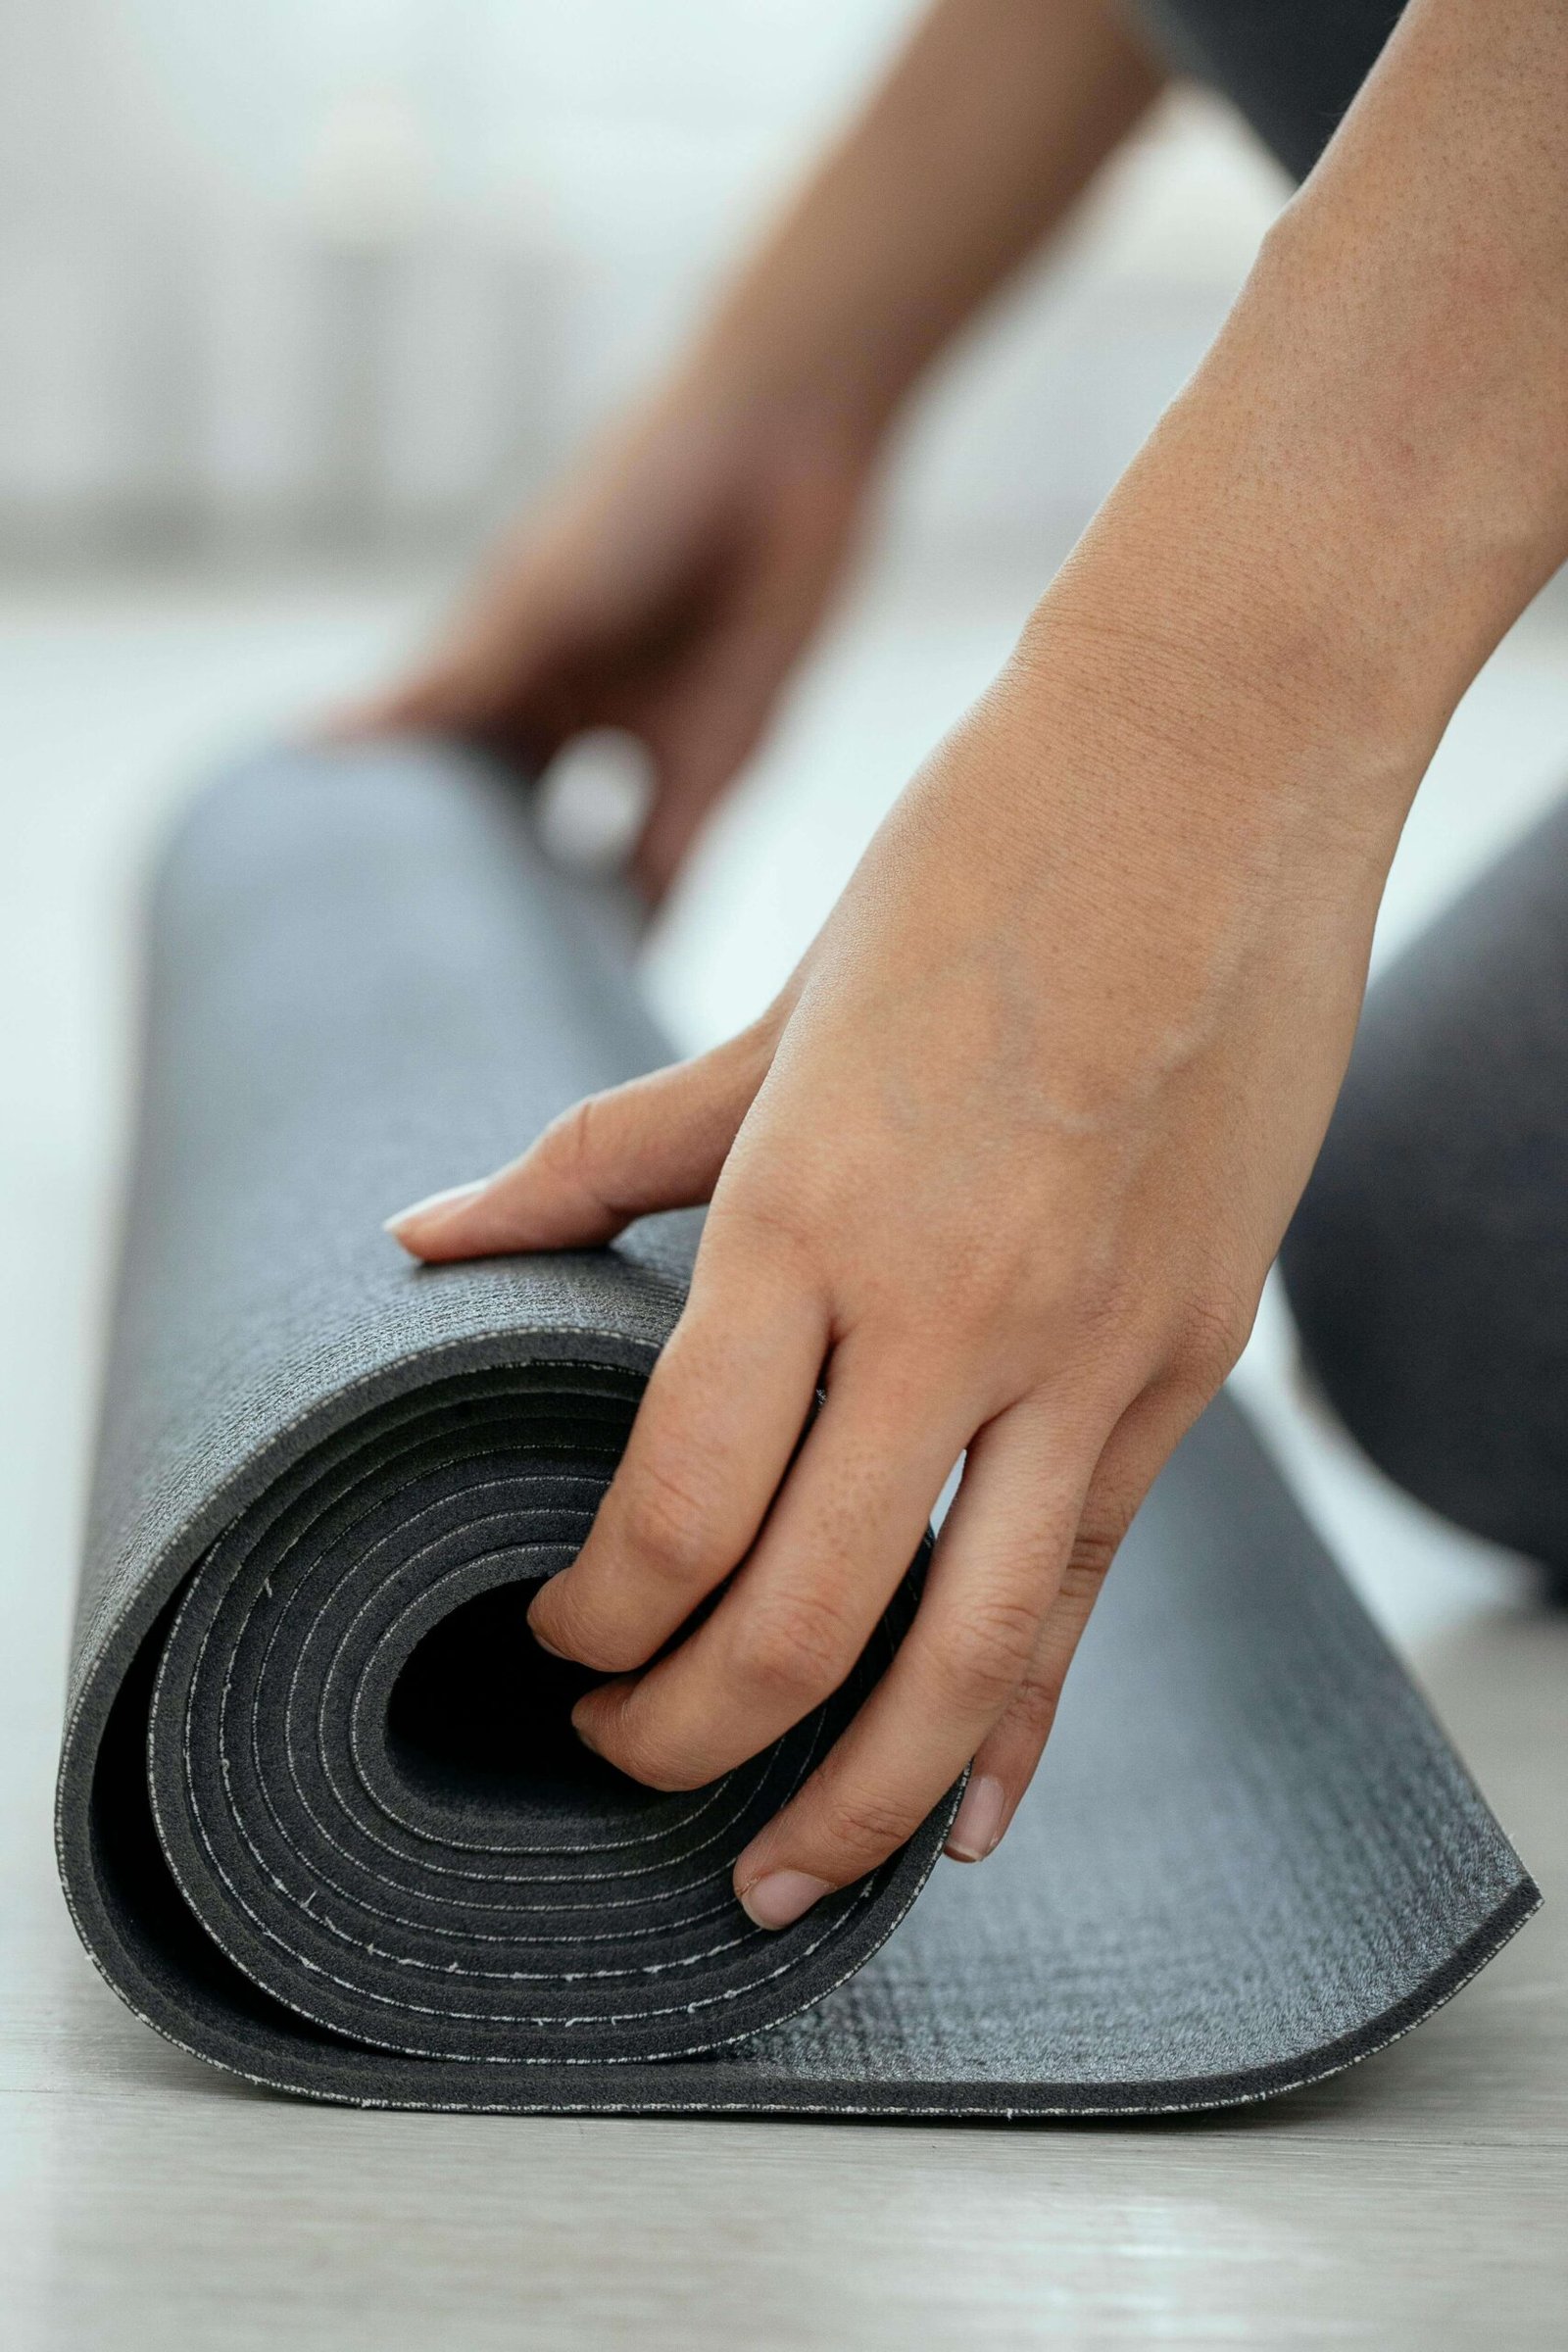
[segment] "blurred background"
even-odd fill
[[[444,552],[529,489],[661,358],[714,273],[870,74],[912,13],[906,0],[584,1],[568,9],[508,0],[8,0],[0,93],[0,548],[11,563],[249,561]],[[1190,102],[1171,111],[1066,261],[948,387],[906,478],[900,508],[932,538],[1031,537],[1080,520],[1212,332],[1283,188],[1248,139]]]
[[[667,353],[722,267],[853,100],[914,12],[901,0],[6,0],[0,35],[0,978],[4,1004],[3,1326],[26,1343],[8,1351],[0,1409],[0,1540],[42,1644],[25,1694],[47,1773],[127,1087],[136,887],[158,828],[216,760],[384,677],[432,626],[479,547]],[[1287,187],[1246,130],[1212,99],[1179,89],[1106,176],[1070,234],[944,368],[908,427],[877,549],[769,744],[709,834],[648,946],[648,987],[681,1046],[707,1044],[757,1010],[793,961],[910,768],[992,672],[1078,529],[1215,331]],[[1396,872],[1379,953],[1396,946],[1568,777],[1568,674],[1560,600],[1547,595],[1478,682],[1440,756]],[[1516,1571],[1384,1489],[1297,1392],[1285,1325],[1271,1302],[1240,1380],[1295,1478],[1388,1626],[1406,1641],[1512,1593]]]

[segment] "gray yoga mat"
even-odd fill
[[[499,1162],[575,1096],[642,1069],[667,1053],[637,999],[616,903],[548,869],[514,789],[454,754],[411,747],[264,759],[202,800],[163,862],[152,909],[141,1114],[71,1681],[58,1822],[62,1878],[82,1937],[116,1990],[176,2044],[261,2082],[326,2098],[414,2107],[974,2116],[1165,2111],[1258,2097],[1329,2074],[1413,2025],[1483,1964],[1536,1905],[1535,1887],[1440,1731],[1227,1399],[1203,1417],[1142,1512],[1085,1642],[1043,1772],[1000,1854],[979,1870],[937,1863],[952,1798],[893,1862],[777,1936],[751,1928],[728,1887],[732,1860],[851,1711],[916,1601],[920,1562],[852,1684],[773,1752],[696,1794],[655,1795],[585,1755],[565,1721],[578,1681],[533,1648],[522,1626],[529,1585],[571,1557],[623,1441],[641,1383],[680,1308],[697,1220],[651,1219],[613,1250],[416,1270],[377,1229],[390,1207]]]

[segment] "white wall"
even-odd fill
[[[467,531],[549,470],[578,432],[653,367],[722,264],[911,15],[905,0],[9,0],[0,28],[0,554],[376,537]],[[906,521],[941,536],[1018,534],[1086,513],[1212,333],[1283,191],[1270,167],[1215,108],[1187,98],[1128,159],[1067,254],[1009,305],[934,390],[902,493]]]

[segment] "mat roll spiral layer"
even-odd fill
[[[261,760],[205,798],[166,859],[155,901],[141,1121],[78,1620],[58,1811],[62,1875],[83,1940],[127,2003],[182,2046],[263,2082],[327,2097],[419,2107],[997,2114],[1163,2110],[1260,2095],[1333,2070],[1413,2024],[1483,1963],[1536,1903],[1533,1886],[1425,1708],[1224,1399],[1183,1446],[1140,1518],[1084,1646],[1045,1769],[1004,1848],[982,1871],[933,1870],[953,1799],[883,1868],[776,1936],[752,1929],[730,1891],[731,1863],[850,1716],[917,1605],[919,1561],[851,1683],[779,1745],[705,1790],[666,1796],[639,1788],[581,1750],[566,1718],[585,1677],[537,1651],[523,1623],[532,1585],[571,1559],[623,1445],[641,1387],[680,1308],[697,1229],[690,1218],[648,1220],[614,1250],[418,1271],[377,1230],[389,1206],[502,1160],[576,1095],[644,1069],[667,1052],[637,1003],[614,903],[548,870],[509,788],[449,754],[385,749]]]

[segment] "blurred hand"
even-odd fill
[[[845,564],[879,443],[929,362],[1074,202],[1098,167],[1153,100],[1163,78],[1109,0],[937,0],[858,119],[829,149],[716,304],[670,385],[587,464],[500,558],[433,661],[347,723],[457,733],[535,773],[574,734],[601,726],[631,731],[653,756],[657,790],[634,870],[650,897],[662,895],[704,817],[752,750]]]
[[[345,731],[408,729],[458,735],[535,774],[576,733],[601,726],[626,729],[643,741],[655,764],[655,799],[633,861],[637,881],[653,900],[662,894],[705,816],[752,750],[844,566],[862,505],[876,441],[852,430],[829,405],[751,393],[699,366],[595,456],[496,560],[438,652],[414,675],[341,722]]]
[[[1072,1654],[1114,1551],[1150,1481],[1243,1347],[1268,1264],[1317,1149],[1348,1051],[1390,834],[1374,842],[1301,784],[1297,748],[1243,674],[1164,661],[1165,700],[1148,708],[1149,646],[1050,622],[903,797],[780,999],[758,1024],[715,1052],[580,1103],[500,1175],[393,1219],[396,1237],[421,1260],[605,1243],[638,1213],[712,1198],[688,1304],[652,1376],[626,1452],[578,1559],[536,1597],[530,1619],[546,1645],[611,1675],[574,1711],[583,1740],[635,1778],[667,1790],[704,1785],[773,1741],[842,1682],[903,1576],[959,1452],[967,1462],[914,1623],[889,1671],[824,1763],[739,1861],[735,1885],[754,1919],[776,1928],[886,1858],[974,1759],[950,1853],[979,1860],[1000,1838],[1036,1766]],[[661,1656],[703,1600],[734,1578],[701,1626]],[[799,1444],[818,1381],[826,1402]]]

